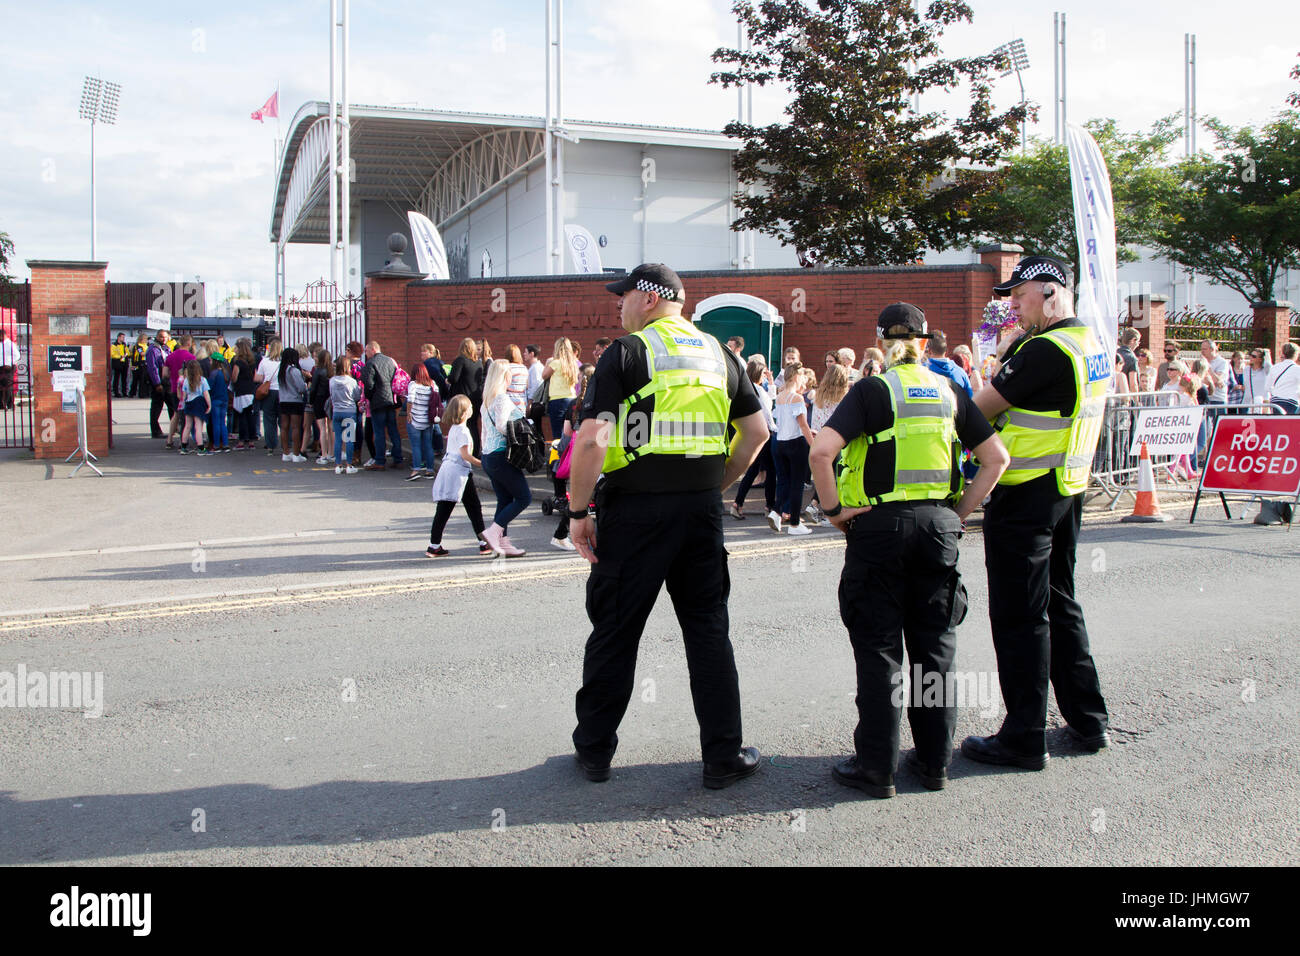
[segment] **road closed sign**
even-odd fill
[[[1300,493],[1300,416],[1269,415],[1257,416],[1224,415],[1217,420],[1200,490],[1293,497]]]

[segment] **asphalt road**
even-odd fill
[[[563,555],[494,565],[471,558],[445,571],[376,585],[346,574],[300,575],[304,591],[0,620],[0,670],[103,672],[105,708],[97,720],[70,709],[0,709],[0,863],[942,864],[1294,864],[1300,861],[1296,580],[1300,536],[1214,519],[1201,525],[1086,525],[1081,543],[1078,582],[1112,719],[1113,747],[1095,756],[1075,752],[1059,730],[1048,731],[1053,760],[1042,774],[990,768],[955,757],[948,790],[932,794],[903,771],[896,799],[876,802],[831,781],[829,766],[852,746],[853,659],[834,601],[843,545],[829,532],[793,543],[747,528],[732,560],[732,633],[741,680],[746,739],[766,755],[760,774],[720,793],[701,789],[698,741],[678,627],[664,594],[642,639],[638,679],[611,782],[591,785],[574,770],[569,739],[586,632],[582,564]],[[981,538],[967,535],[962,562],[973,607],[959,634],[958,670],[993,678]],[[961,709],[957,734],[993,732],[1000,720],[977,705]],[[151,582],[153,598],[190,593],[197,585],[160,573]]]

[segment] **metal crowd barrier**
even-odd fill
[[[1175,407],[1179,404],[1178,393],[1164,391],[1114,394],[1108,396],[1101,435],[1092,467],[1092,495],[1109,497],[1108,507],[1113,510],[1123,494],[1136,495],[1140,452],[1131,449],[1132,434],[1138,412],[1147,408]],[[1173,475],[1179,456],[1149,451],[1159,492],[1195,493],[1199,480]],[[1281,410],[1272,405],[1212,404],[1199,407],[1204,410],[1200,448],[1207,447],[1218,417],[1227,414],[1280,414]],[[1199,474],[1199,461],[1192,461],[1196,468]]]

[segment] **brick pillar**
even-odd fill
[[[62,394],[53,390],[48,362],[48,348],[52,345],[90,347],[91,370],[85,374],[87,445],[92,454],[102,457],[109,452],[110,415],[108,392],[110,365],[105,276],[106,262],[27,260],[31,275],[31,338],[32,388],[34,407],[35,453],[36,459],[64,459],[77,448],[76,414],[62,411]],[[86,318],[83,326],[76,317]]]
[[[1145,345],[1151,353],[1155,362],[1162,354],[1166,335],[1166,314],[1168,297],[1161,294],[1138,294],[1129,296],[1127,300],[1127,325],[1140,331],[1142,335],[1141,345]]]
[[[982,264],[992,266],[994,270],[991,285],[997,285],[1009,280],[1024,251],[1020,245],[1004,243],[995,243],[981,246],[976,249]]]
[[[419,277],[409,274],[381,272],[369,272],[365,278],[366,324],[367,343],[372,340],[378,341],[382,350],[399,361],[407,361],[408,314],[407,305],[407,284]]]
[[[1292,305],[1287,301],[1252,302],[1252,308],[1254,315],[1253,328],[1258,332],[1274,361],[1278,361],[1281,346],[1290,340],[1290,312]]]

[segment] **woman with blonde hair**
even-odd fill
[[[578,380],[580,367],[571,341],[565,337],[555,339],[552,358],[548,359],[541,377],[549,382],[547,413],[551,426],[552,439],[560,438],[564,418],[575,396],[575,386]]]
[[[531,494],[525,475],[507,459],[507,426],[510,421],[524,418],[523,414],[507,394],[509,363],[504,360],[496,360],[489,367],[484,387],[481,414],[482,467],[490,480],[497,498],[497,506],[493,524],[482,533],[482,537],[494,551],[507,557],[522,557],[526,551],[513,546],[508,537],[508,524],[531,503]]]
[[[887,373],[857,382],[815,439],[811,457],[813,476],[826,513],[835,528],[846,534],[846,551],[839,587],[839,610],[853,650],[856,668],[858,722],[853,735],[854,754],[831,768],[833,779],[878,798],[894,797],[903,703],[894,692],[903,671],[904,650],[915,679],[907,710],[915,750],[908,762],[926,789],[945,788],[958,710],[952,700],[921,702],[920,686],[951,686],[956,642],[955,629],[966,613],[966,595],[956,563],[962,523],[993,488],[1010,459],[990,425],[966,393],[924,366],[927,326],[920,308],[900,302],[883,310],[877,322],[882,339],[889,344]],[[955,504],[953,489],[945,479],[956,465],[955,440],[974,449],[983,466]],[[952,427],[895,430],[902,411],[904,417],[952,414]],[[900,457],[918,463],[911,474],[898,467]]]

